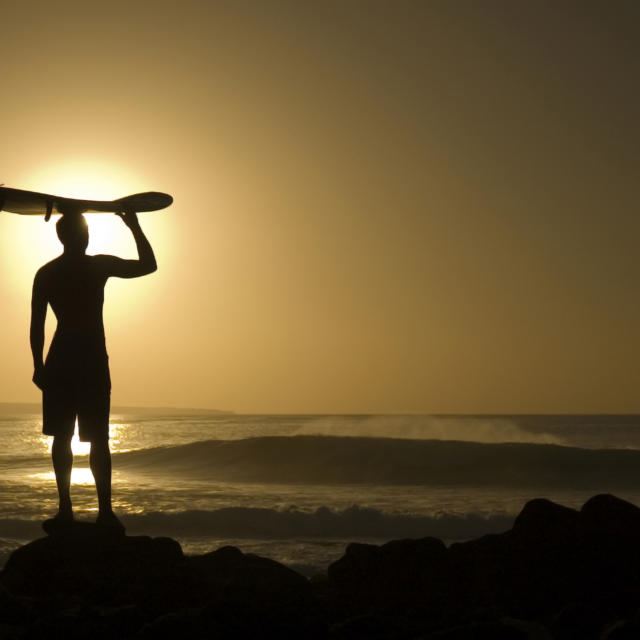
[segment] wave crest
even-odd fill
[[[341,416],[325,416],[307,423],[296,430],[294,435],[314,435],[409,439],[420,440],[438,440],[489,443],[510,443],[567,444],[563,438],[547,432],[532,432],[523,428],[514,421],[507,418],[435,416],[426,415],[422,416],[413,415],[409,416],[393,415],[389,416],[365,416],[348,420]]]
[[[231,441],[204,441],[171,447],[157,448],[113,455],[116,468],[126,471],[196,477],[200,479],[264,483],[413,485],[434,485],[482,487],[594,489],[599,492],[623,488],[640,488],[640,450],[592,450],[546,444],[507,443],[493,444],[432,440],[314,436],[289,437],[268,437]]]
[[[395,514],[386,513],[376,509],[360,507],[356,505],[344,510],[334,510],[323,506],[310,513],[296,509],[278,510],[263,508],[230,507],[211,511],[193,510],[173,513],[159,512],[127,515],[123,518],[128,530],[178,536],[211,536],[272,539],[295,538],[359,538],[368,537],[386,539],[405,537],[433,536],[445,539],[464,539],[507,530],[512,526],[514,517],[506,514],[440,514],[435,516]]]

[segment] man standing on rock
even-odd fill
[[[53,436],[52,457],[59,497],[59,511],[49,523],[53,525],[71,525],[73,518],[70,485],[73,458],[71,443],[77,417],[80,441],[90,441],[90,467],[95,480],[99,507],[96,524],[124,532],[124,528],[112,510],[111,497],[111,460],[108,440],[111,385],[103,322],[104,288],[108,277],[134,278],[154,272],[157,268],[153,251],[139,224],[136,214],[133,210],[118,214],[132,232],[138,252],[138,260],[126,260],[110,255],[86,255],[89,237],[86,220],[78,211],[67,210],[57,223],[56,230],[64,249],[60,256],[39,269],[34,279],[31,312],[30,341],[34,365],[33,382],[43,391],[43,433]],[[48,303],[56,316],[57,327],[45,362],[43,358],[45,317]]]

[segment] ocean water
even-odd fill
[[[180,540],[186,553],[200,553],[228,544],[279,560],[309,575],[325,570],[329,563],[341,556],[347,543],[356,540],[380,543],[394,538],[436,536],[450,542],[508,529],[527,499],[545,497],[578,508],[593,494],[610,492],[640,505],[640,416],[435,416],[237,415],[174,412],[112,413],[111,425],[114,507],[131,534],[168,535]],[[0,415],[0,564],[15,547],[42,534],[41,521],[56,512],[57,496],[50,458],[51,439],[41,434],[41,415],[14,410]],[[72,498],[78,519],[95,519],[97,508],[93,481],[88,465],[88,445],[75,441]]]

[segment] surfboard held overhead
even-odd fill
[[[137,212],[146,212],[164,209],[172,204],[173,200],[171,195],[159,192],[147,192],[131,195],[115,200],[98,200],[67,198],[43,193],[4,187],[0,187],[0,211],[4,211],[24,215],[44,215],[47,221],[53,213],[61,214],[84,213],[112,213],[129,210]]]

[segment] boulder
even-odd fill
[[[537,547],[550,548],[565,544],[575,537],[578,525],[579,513],[575,510],[555,503],[546,499],[535,499],[527,502],[515,520],[510,533],[511,543],[523,547],[533,548]]]
[[[636,539],[640,538],[640,509],[631,503],[609,494],[600,494],[589,499],[582,507],[580,511],[580,525],[586,531],[603,533],[608,536],[620,536],[624,538],[631,537]]]
[[[83,522],[83,527],[38,539],[19,548],[11,554],[0,576],[0,583],[14,595],[52,601],[51,607],[60,610],[76,605],[118,607],[133,605],[143,608],[151,615],[179,606],[197,586],[195,577],[185,572],[185,558],[179,544],[173,539],[118,535],[99,527]]]
[[[4,585],[0,584],[0,622],[3,624],[19,624],[30,620],[32,614],[29,607],[7,589]],[[0,633],[0,638],[3,636]]]
[[[583,601],[589,596],[587,600],[612,609],[621,617],[631,616],[640,600],[640,546],[638,542],[640,535],[640,509],[631,503],[611,495],[603,495],[593,496],[581,507],[579,521],[580,525],[579,544],[581,564],[577,572],[577,578],[584,587]]]
[[[572,602],[563,606],[553,617],[549,622],[549,628],[555,638],[563,640],[600,640],[602,631],[610,620],[615,618],[614,614],[591,604],[580,602]]]
[[[552,635],[540,624],[512,619],[505,619],[493,622],[472,623],[436,632],[427,636],[425,640],[553,640]]]
[[[41,612],[20,638],[20,640],[57,640],[61,638],[68,640],[109,640],[113,638],[130,638],[136,634],[144,622],[143,613],[135,606],[113,607],[78,606],[66,609],[52,609]]]
[[[441,540],[431,537],[414,540],[410,539],[392,541],[381,546],[353,543],[347,546],[345,555],[329,566],[329,580],[332,587],[346,597],[389,603],[396,600],[405,601],[427,597],[439,576],[446,548]]]
[[[308,581],[304,576],[273,560],[252,554],[246,554],[234,546],[226,546],[205,554],[191,557],[188,561],[189,565],[198,571],[208,585],[214,589],[223,588],[227,590],[235,588],[244,588],[249,587],[267,590],[292,589],[307,589]]]
[[[596,612],[588,618],[600,628],[608,621],[630,617],[640,599],[640,508],[612,496],[595,496],[578,511],[541,499],[527,502],[510,531],[452,545],[448,550],[436,539],[396,541],[382,546],[355,544],[348,546],[344,556],[329,567],[329,586],[335,600],[334,615],[353,616],[376,610],[406,615],[414,619],[421,616],[426,628],[437,623],[443,627],[451,623],[488,623],[508,617],[527,620],[554,620],[558,630],[580,625],[579,610]],[[575,618],[571,621],[573,603]]]
[[[197,637],[244,638],[325,638],[327,631],[326,616],[309,582],[304,576],[273,560],[244,552],[235,547],[227,546],[205,554],[188,559],[188,565],[195,570],[202,581],[207,595],[207,602],[198,613],[192,612],[187,616],[187,621]]]

